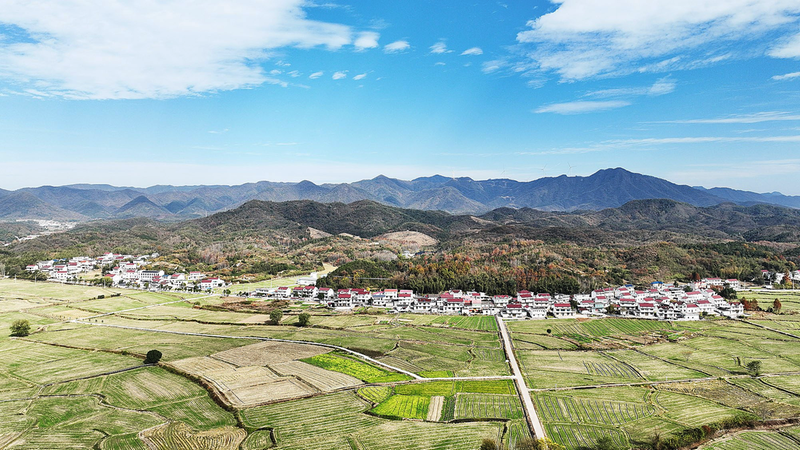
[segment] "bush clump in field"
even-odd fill
[[[11,336],[22,337],[28,336],[30,334],[31,328],[29,321],[24,319],[15,320],[10,327]]]
[[[492,439],[483,439],[482,444],[481,442],[480,450],[501,450],[501,447],[496,440]]]
[[[754,361],[750,361],[746,366],[746,368],[748,372],[751,376],[756,377],[760,375],[761,371],[761,361],[755,360]]]
[[[162,356],[161,352],[157,350],[151,350],[147,352],[146,357],[144,361],[145,364],[157,364],[160,360]]]
[[[283,316],[283,312],[279,309],[274,309],[276,310],[271,311],[269,315],[271,323],[275,325],[279,324]]]
[[[311,316],[308,312],[302,312],[298,317],[298,326],[305,327],[309,325],[309,323]]]

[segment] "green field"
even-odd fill
[[[335,354],[327,353],[304,359],[303,361],[321,368],[346,374],[362,380],[369,383],[381,383],[403,381],[411,379],[408,375],[390,372],[376,366],[347,357]]]
[[[597,438],[607,435],[619,444],[634,445],[650,441],[656,432],[666,441],[678,439],[683,431],[727,421],[781,419],[800,416],[800,383],[794,373],[800,371],[800,353],[797,339],[740,322],[724,320],[673,323],[620,319],[597,320],[552,320],[509,323],[517,355],[529,386],[535,390],[536,408],[552,438],[570,449],[593,445]],[[762,372],[772,376],[755,379],[748,377],[745,365],[751,361],[761,361]],[[782,324],[796,323],[796,317],[771,315],[768,320]],[[644,386],[623,388],[602,386],[629,383]],[[593,385],[598,388],[562,391],[558,389]],[[647,382],[672,382],[649,388]],[[720,378],[709,382],[703,379],[715,377]]]
[[[0,280],[0,326],[6,329],[15,319],[29,319],[36,332],[21,340],[0,334],[0,447],[135,449],[147,448],[138,434],[147,428],[151,445],[259,449],[275,445],[279,449],[476,449],[482,438],[496,438],[510,446],[528,435],[516,390],[511,380],[415,380],[344,353],[328,353],[305,359],[309,364],[380,385],[350,387],[338,392],[242,409],[235,416],[212,399],[214,388],[158,367],[141,367],[142,355],[154,348],[162,352],[164,362],[212,354],[258,342],[257,337],[290,339],[339,345],[366,354],[387,364],[428,377],[510,375],[493,317],[368,314],[337,314],[312,308],[312,327],[295,327],[296,314],[288,314],[282,325],[265,324],[264,315],[194,308],[197,296],[128,291],[111,298],[113,290]],[[741,322],[723,320],[673,323],[623,319],[526,321],[509,323],[512,341],[538,412],[550,437],[572,450],[592,445],[605,435],[621,446],[649,442],[657,432],[667,441],[688,430],[725,421],[800,418],[800,353],[798,339]],[[708,444],[714,449],[781,448],[798,433],[788,429],[779,433],[749,432]],[[772,328],[800,333],[800,315],[765,315],[753,320]],[[745,364],[760,360],[763,377],[748,377]],[[102,313],[111,313],[80,324],[68,320]],[[219,304],[219,298],[199,299],[202,304]],[[202,337],[175,333],[205,333],[219,337]],[[784,303],[790,312],[794,301],[788,296]]]
[[[749,431],[742,432],[730,437],[702,447],[707,450],[788,450],[797,449],[800,444],[797,440],[790,437],[783,433],[764,431]]]
[[[371,410],[376,415],[392,418],[425,419],[428,412],[428,406],[430,402],[430,397],[411,395],[394,395]]]

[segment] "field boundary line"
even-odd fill
[[[739,321],[746,324],[764,329],[790,337],[794,338],[795,339],[800,339],[800,336],[795,335],[790,333],[775,329],[759,324],[748,321],[743,319],[739,319]]]
[[[127,312],[145,309],[162,306],[189,301],[188,299],[181,299],[179,300],[171,301],[157,304],[149,305],[121,310],[105,313],[100,314],[93,316],[86,317],[79,320],[85,320],[92,319],[114,315]],[[193,298],[190,300],[198,300],[200,299],[218,296],[217,294],[213,294],[201,297]],[[139,300],[131,298],[133,300]],[[93,312],[91,311],[85,311],[88,312]]]
[[[496,318],[505,353],[512,370],[518,393],[521,400],[522,408],[526,418],[528,426],[534,437],[539,438],[545,438],[546,436],[543,426],[537,414],[523,375],[518,365],[509,333],[503,320],[498,315]]]
[[[221,335],[163,330],[109,324],[92,322],[85,322],[84,319],[74,319],[68,322],[95,326],[99,326],[148,332],[212,338],[252,340],[278,342],[302,344],[318,346],[346,352],[366,361],[391,370],[400,373],[410,376],[415,379],[424,379],[423,377],[405,370],[391,366],[361,353],[342,347],[334,345],[309,341],[272,338],[252,336],[235,336]],[[103,315],[113,315],[113,313]]]
[[[650,354],[636,348],[632,348],[633,351],[647,357],[661,361],[667,364],[672,365],[704,374],[712,378],[712,374],[699,369],[687,366],[674,361],[669,360],[655,355]],[[726,372],[731,373],[731,372],[724,369],[718,368]],[[642,377],[646,380],[648,378]],[[715,365],[711,367],[716,367]]]

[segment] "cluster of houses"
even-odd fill
[[[524,319],[569,318],[581,315],[587,317],[600,317],[612,314],[628,317],[668,320],[698,320],[705,315],[718,315],[734,318],[744,316],[742,303],[727,301],[709,286],[718,287],[717,279],[705,279],[705,286],[689,292],[678,286],[656,282],[648,290],[642,291],[629,286],[599,289],[587,294],[576,295],[536,293],[521,291],[514,296],[502,295],[489,296],[484,293],[453,290],[436,295],[416,295],[412,290],[388,289],[372,292],[365,289],[343,289],[319,288],[314,285],[258,289],[253,294],[257,296],[286,299],[305,299],[322,302],[333,309],[344,310],[363,307],[373,307],[388,308],[396,312],[460,315],[498,315],[505,318]],[[726,280],[723,284],[738,289],[740,285],[738,280]]]
[[[26,272],[45,274],[48,280],[63,283],[77,281],[80,275],[104,267],[109,268],[102,277],[111,286],[118,286],[142,288],[156,290],[175,290],[191,288],[197,288],[203,291],[225,286],[225,281],[215,277],[207,277],[203,272],[197,272],[166,274],[161,270],[146,270],[142,268],[147,265],[149,260],[158,256],[158,254],[137,256],[107,253],[99,257],[75,257],[68,260],[59,260],[41,261],[36,264],[26,266]]]

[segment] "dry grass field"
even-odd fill
[[[252,366],[263,366],[291,361],[315,356],[324,353],[328,353],[330,349],[318,346],[278,342],[261,342],[256,344],[240,347],[217,353],[212,356],[216,359],[241,367]]]

